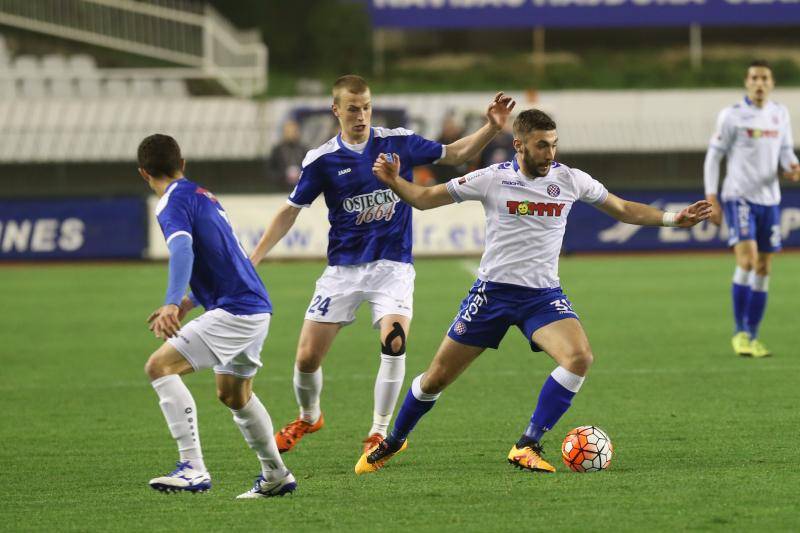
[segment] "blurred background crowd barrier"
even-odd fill
[[[601,2],[580,6],[551,0],[497,2],[494,8],[483,2],[376,0],[312,0],[292,6],[285,3],[164,0],[0,0],[0,259],[75,258],[164,258],[166,253],[155,227],[147,188],[136,173],[135,154],[140,139],[156,131],[176,137],[187,160],[187,175],[222,196],[246,248],[251,246],[298,179],[304,153],[337,134],[327,87],[340,73],[362,73],[373,86],[374,126],[406,127],[447,144],[482,125],[485,107],[496,90],[504,90],[518,100],[517,109],[536,107],[552,114],[559,126],[559,161],[585,170],[622,195],[659,206],[678,205],[702,196],[702,161],[719,109],[743,98],[742,80],[747,63],[755,54],[772,60],[778,85],[774,96],[800,121],[800,1],[741,0]],[[584,206],[574,209],[564,251],[643,249],[723,248],[725,230],[703,224],[694,230],[656,229],[631,230]],[[482,249],[483,210],[478,204],[416,214],[415,247],[417,255],[478,254]],[[275,257],[324,257],[327,223],[320,199],[276,250]],[[477,159],[457,168],[434,166],[417,168],[414,179],[427,186],[512,157],[510,128],[500,134]],[[800,191],[786,187],[782,225],[786,246],[800,246]]]

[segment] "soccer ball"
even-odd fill
[[[608,435],[602,429],[592,426],[580,426],[570,431],[566,436],[562,445],[562,460],[572,470],[578,472],[595,472],[608,468],[612,459],[613,447]]]

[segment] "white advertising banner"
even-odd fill
[[[478,255],[483,252],[485,233],[485,220],[482,205],[477,202],[464,202],[426,211],[413,211],[414,256]],[[324,200],[320,197],[312,205],[301,212],[292,228],[268,255],[266,259],[326,258],[329,226]],[[220,195],[219,199],[226,211],[240,241],[248,252],[253,249],[277,210],[286,204],[286,195]],[[154,213],[157,199],[153,197],[148,201],[149,221],[149,258],[154,259],[168,258],[168,251]]]

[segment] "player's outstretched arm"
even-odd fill
[[[256,247],[251,254],[250,261],[256,267],[268,252],[285,236],[296,220],[301,208],[286,204],[276,214],[269,226],[260,239]]]
[[[418,209],[425,210],[453,203],[454,201],[444,184],[427,187],[417,185],[404,179],[399,176],[400,160],[398,154],[393,154],[389,157],[385,154],[381,154],[373,164],[373,172],[379,180],[391,188],[405,202]]]
[[[711,203],[705,200],[698,201],[678,212],[666,212],[642,203],[628,201],[609,193],[607,199],[595,207],[619,221],[635,225],[650,226],[667,226],[690,227],[710,217],[712,209]]]
[[[439,160],[438,164],[459,165],[477,156],[486,145],[502,130],[516,103],[513,99],[502,92],[498,92],[487,109],[486,115],[488,122],[478,130],[471,134],[446,145],[445,157]]]
[[[782,174],[784,178],[793,182],[797,182],[800,181],[800,164],[796,163],[791,163],[788,169],[784,170]]]

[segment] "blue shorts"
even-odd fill
[[[782,248],[780,220],[780,208],[776,205],[762,205],[750,203],[743,199],[723,202],[723,208],[729,231],[728,246],[732,246],[742,241],[756,240],[758,251],[773,253],[778,251]]]
[[[531,335],[538,329],[550,323],[567,318],[579,318],[571,308],[571,304],[560,287],[547,289],[537,289],[509,284],[484,281],[478,279],[462,302],[460,309],[447,333],[450,338],[462,344],[496,349],[509,328],[514,325],[520,329],[530,343],[532,351],[542,351],[539,347],[531,341]]]

